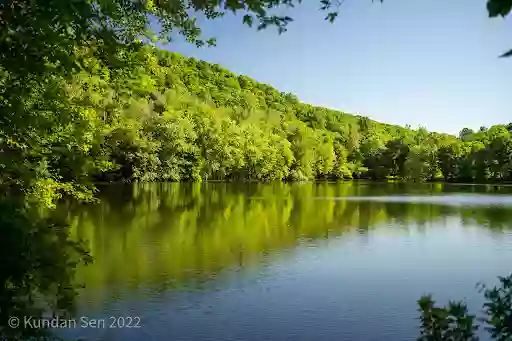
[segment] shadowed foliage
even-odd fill
[[[466,304],[462,301],[454,301],[443,307],[436,306],[430,295],[425,295],[418,302],[420,314],[421,336],[417,341],[478,341],[479,339],[476,333],[480,326],[476,324],[476,315],[469,315]],[[492,340],[503,341],[507,341],[512,340],[512,274],[505,277],[498,277],[499,284],[491,288],[484,285],[479,285],[480,291],[484,293],[485,301],[483,308],[484,315],[479,319],[484,323],[484,327]]]
[[[31,317],[35,319],[45,316],[70,316],[73,311],[73,305],[78,284],[74,279],[74,274],[77,264],[90,261],[90,256],[84,249],[82,244],[69,238],[68,225],[56,219],[44,218],[41,214],[27,209],[11,198],[11,201],[0,200],[0,224],[1,228],[0,253],[0,339],[8,340],[53,339],[45,329],[26,328],[23,322],[25,317]],[[18,328],[11,328],[8,323],[9,319],[16,317],[22,322]]]

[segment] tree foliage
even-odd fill
[[[418,302],[420,314],[421,335],[417,341],[478,341],[479,338],[476,333],[480,326],[476,322],[476,315],[472,315],[468,313],[467,305],[462,301],[452,301],[447,306],[441,307],[437,306],[430,295],[425,295]],[[483,308],[484,317],[480,319],[485,323],[485,329],[489,332],[491,340],[504,341],[512,340],[512,275],[504,277],[499,277],[499,284],[491,288],[489,288],[484,285],[480,285],[480,291],[484,293],[485,301]]]
[[[24,91],[22,107],[12,118],[15,124],[2,124],[0,131],[3,151],[0,156],[3,169],[0,180],[7,194],[16,188],[48,206],[65,193],[89,201],[93,194],[90,184],[96,181],[217,180],[287,180],[367,178],[376,179],[394,178],[415,181],[442,179],[449,181],[512,181],[512,141],[509,126],[497,125],[476,132],[464,127],[459,137],[430,132],[421,127],[417,130],[375,122],[368,118],[301,103],[295,97],[244,76],[236,76],[221,67],[148,46],[144,46],[129,53],[120,49],[115,58],[121,65],[109,66],[97,59],[94,46],[77,50],[86,69],[67,77],[51,76],[42,83],[32,83]],[[9,76],[5,73],[1,81],[9,83]]]
[[[0,178],[2,237],[1,263],[11,267],[1,273],[3,288],[0,299],[18,309],[15,300],[48,293],[67,301],[72,295],[70,255],[87,255],[80,247],[67,241],[67,230],[59,224],[58,231],[41,228],[55,225],[51,222],[34,218],[28,208],[41,205],[51,207],[65,194],[85,201],[93,199],[95,181],[126,181],[234,179],[262,180],[366,177],[377,179],[392,177],[421,181],[442,177],[450,181],[512,181],[512,146],[510,126],[496,126],[477,132],[464,132],[464,139],[378,123],[365,118],[300,103],[295,96],[283,93],[243,76],[236,76],[220,67],[149,47],[149,42],[170,42],[180,35],[197,46],[216,43],[213,38],[203,37],[196,18],[217,19],[229,12],[240,14],[243,23],[261,30],[274,25],[281,34],[293,18],[276,14],[276,9],[300,4],[300,0],[249,0],[241,1],[199,0],[184,1],[158,0],[2,0],[0,4]],[[511,0],[488,0],[488,10],[491,17],[509,15]],[[334,21],[341,1],[320,0],[320,9],[326,12],[325,20]],[[11,312],[1,310],[2,320]],[[57,290],[49,284],[63,283]]]
[[[73,241],[69,236],[68,224],[65,220],[54,217],[46,217],[42,214],[27,213],[21,202],[12,200],[0,200],[0,225],[1,229],[0,252],[0,340],[61,340],[53,336],[48,329],[29,328],[22,325],[14,329],[9,323],[10,319],[17,318],[21,321],[26,317],[56,316],[67,318],[74,312],[74,300],[80,283],[75,282],[75,271],[78,264],[91,262],[91,256],[85,249],[83,243],[79,242],[77,237]]]
[[[506,180],[511,176],[505,159],[509,149],[507,137],[493,143],[476,136],[485,132],[464,134],[464,142],[475,144],[461,146],[462,153],[452,165],[437,165],[432,159],[438,152],[443,135],[408,132],[402,128],[380,124],[333,111],[301,104],[293,95],[281,93],[267,85],[257,83],[245,77],[237,77],[217,66],[147,48],[150,41],[170,42],[179,35],[200,46],[215,41],[203,37],[196,21],[198,16],[214,20],[231,11],[240,15],[243,23],[262,29],[273,25],[282,33],[293,19],[275,10],[298,5],[300,0],[197,1],[41,0],[7,0],[0,3],[0,157],[2,194],[26,195],[50,206],[63,194],[70,194],[84,200],[92,200],[91,180],[224,179],[305,179],[332,177],[362,177],[383,178],[391,176],[414,180],[432,179],[440,174],[440,169],[450,169],[448,180]],[[488,0],[489,16],[506,16],[510,10],[510,1]],[[334,20],[342,2],[323,0],[318,3],[329,21]],[[483,151],[490,149],[496,159],[490,160]],[[428,147],[416,147],[421,139],[428,141]],[[400,149],[387,150],[386,144]]]

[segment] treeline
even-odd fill
[[[380,179],[394,178],[421,181],[439,179],[450,181],[512,181],[512,124],[495,126],[475,132],[465,128],[459,137],[379,123],[366,118],[301,103],[294,95],[279,92],[268,85],[257,82],[245,76],[237,76],[218,66],[147,46],[132,50],[120,49],[115,56],[105,57],[92,43],[88,48],[75,49],[83,64],[81,71],[64,77],[58,74],[26,84],[12,84],[7,71],[1,69],[0,82],[7,86],[1,91],[5,98],[9,96],[10,109],[4,107],[2,119],[0,142],[2,147],[0,184],[23,183],[37,199],[50,203],[63,191],[83,198],[91,198],[83,186],[92,181],[217,180],[300,180],[326,178],[337,179],[363,178]],[[13,91],[18,91],[23,102],[13,106]]]
[[[390,177],[414,180],[429,180],[440,178],[451,181],[463,181],[512,180],[512,125],[483,128],[477,133],[464,128],[459,139],[445,134],[430,133],[423,129],[414,130],[375,122],[367,118],[300,103],[295,96],[279,92],[273,88],[244,76],[237,76],[218,66],[149,47],[131,57],[139,61],[138,66],[114,71],[108,68],[99,68],[91,75],[83,75],[79,79],[80,89],[90,89],[81,95],[90,102],[87,107],[102,130],[96,158],[111,164],[110,171],[95,174],[96,178],[103,180],[158,180],[239,179],[262,180],[286,179],[299,180],[321,178],[363,178],[384,179]]]

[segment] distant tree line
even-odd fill
[[[0,188],[5,197],[20,196],[50,206],[65,193],[84,200],[93,199],[91,181],[242,179],[252,180],[340,178],[404,179],[418,181],[441,179],[449,181],[510,181],[510,126],[495,126],[475,133],[465,128],[460,139],[447,135],[377,123],[369,119],[300,103],[295,96],[283,93],[243,76],[236,76],[221,67],[152,48],[145,44],[150,41],[170,42],[178,35],[200,46],[215,41],[203,37],[194,16],[201,13],[208,19],[217,19],[229,11],[241,14],[242,23],[261,29],[274,25],[282,33],[293,18],[275,15],[274,9],[300,3],[295,1],[254,0],[237,2],[201,1],[188,2],[140,1],[125,2],[116,0],[95,1],[36,0],[32,1],[7,1],[0,4],[0,165]],[[512,1],[488,0],[487,5],[489,17],[508,16]],[[328,21],[335,20],[340,1],[319,1]]]
[[[367,118],[301,103],[294,95],[280,92],[268,85],[229,72],[222,67],[154,48],[146,45],[135,52],[116,56],[118,67],[97,60],[92,47],[75,52],[83,55],[85,71],[81,71],[68,80],[57,77],[46,84],[31,84],[25,89],[27,97],[23,105],[31,110],[25,113],[39,124],[29,121],[24,134],[11,130],[11,126],[2,126],[3,166],[0,182],[6,186],[25,178],[35,199],[51,203],[61,193],[70,193],[81,198],[88,198],[87,185],[95,181],[228,180],[295,180],[364,178],[369,179],[403,179],[413,181],[441,180],[470,182],[512,181],[512,124],[494,126],[476,131],[464,128],[458,137],[428,131],[424,128],[412,129],[375,122]],[[53,96],[51,108],[41,104],[44,96]]]

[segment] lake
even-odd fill
[[[334,183],[320,182],[291,184],[279,183],[262,184],[204,183],[187,184],[165,183],[108,186],[102,189],[99,204],[61,209],[71,220],[73,238],[85,240],[95,260],[93,264],[77,269],[76,280],[85,285],[77,299],[77,316],[107,321],[107,328],[79,328],[59,330],[61,336],[85,340],[132,341],[167,340],[330,340],[387,341],[415,340],[418,335],[418,317],[416,301],[425,293],[432,293],[439,302],[445,303],[450,299],[466,299],[472,312],[479,312],[483,297],[474,286],[480,281],[494,285],[497,275],[508,275],[512,270],[512,187],[430,184],[412,185],[356,182]],[[112,316],[124,318],[124,328],[108,328]],[[127,328],[129,317],[133,328]]]

